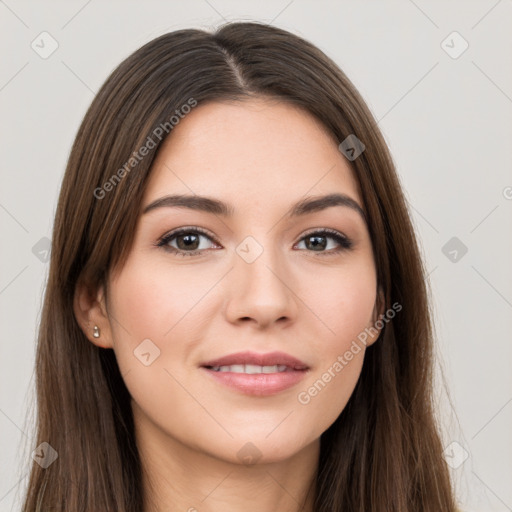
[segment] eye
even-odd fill
[[[334,230],[328,229],[324,229],[319,231],[314,231],[307,234],[302,238],[299,244],[304,241],[306,248],[323,255],[329,255],[336,254],[342,251],[352,249],[353,243],[349,238]],[[335,248],[329,247],[328,239],[334,240],[339,247]]]
[[[213,237],[206,231],[196,227],[184,227],[171,232],[160,238],[155,245],[161,247],[165,250],[180,256],[199,256],[203,251],[208,249],[208,247],[201,247],[201,238],[213,241]],[[353,245],[351,240],[337,231],[329,229],[325,229],[310,232],[300,240],[299,244],[305,241],[305,247],[313,252],[330,255],[336,254],[342,251],[351,249]],[[334,240],[339,247],[335,248],[329,247],[328,239]],[[177,246],[170,245],[175,241]]]
[[[185,227],[174,231],[165,235],[158,241],[156,245],[165,249],[166,250],[181,256],[196,256],[209,247],[201,247],[201,238],[212,240],[212,237],[205,231],[199,228]],[[176,241],[177,247],[170,244]]]

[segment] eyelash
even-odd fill
[[[177,249],[168,245],[172,239],[182,234],[200,234],[205,236],[214,242],[217,243],[211,235],[206,231],[200,228],[194,227],[183,227],[164,235],[157,241],[155,245],[162,248],[166,251],[170,252],[179,256],[197,256],[206,250],[185,251]],[[326,228],[320,230],[308,232],[299,241],[299,242],[308,237],[315,235],[328,235],[328,237],[333,239],[341,246],[335,250],[323,251],[316,254],[319,256],[326,256],[335,255],[341,252],[352,249],[353,243],[349,238],[334,230]],[[312,252],[316,251],[308,251]]]

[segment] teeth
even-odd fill
[[[246,365],[217,366],[210,368],[214,371],[227,372],[240,373],[253,374],[264,373],[266,374],[279,372],[283,372],[287,370],[287,366],[285,365],[264,366],[248,364]]]
[[[245,373],[253,374],[256,373],[262,373],[264,367],[256,365],[251,365],[247,364],[249,365],[245,365]],[[243,366],[241,370],[242,372],[244,371]]]

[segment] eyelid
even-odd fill
[[[299,240],[302,240],[304,237],[309,236],[313,234],[320,233],[326,233],[339,236],[344,238],[348,240],[348,237],[342,233],[337,230],[331,228],[327,228],[320,227],[316,228],[312,228],[302,234]]]
[[[184,233],[196,232],[209,238],[217,245],[221,245],[216,239],[216,237],[209,231],[203,228],[196,226],[182,226],[182,227],[171,230],[163,235],[156,241],[155,245],[160,246],[165,246],[169,240],[169,239]],[[195,251],[184,251],[187,252],[192,253]],[[196,252],[202,252],[201,250]],[[175,248],[170,247],[174,250]]]
[[[186,232],[197,232],[207,236],[218,243],[214,234],[207,229],[196,226],[183,226],[170,231],[164,236],[174,236],[181,233]]]

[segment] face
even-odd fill
[[[211,103],[198,106],[177,125],[162,147],[153,166],[135,236],[126,264],[110,277],[105,319],[101,319],[101,346],[112,346],[131,398],[137,424],[179,444],[236,464],[247,456],[271,462],[289,457],[317,440],[342,412],[357,382],[363,364],[364,344],[354,351],[354,340],[378,319],[376,271],[368,229],[356,205],[363,206],[357,182],[337,144],[314,117],[290,105],[259,99],[236,103]],[[279,351],[300,360],[307,370],[292,370],[288,363],[285,377],[273,363],[216,371],[202,365],[227,355],[248,351],[258,355]],[[333,194],[346,198],[307,209],[293,212],[295,204]],[[182,201],[180,207],[166,196],[193,196],[195,203]],[[215,203],[199,203],[199,195],[226,204],[226,213]],[[258,371],[263,366],[264,375],[241,374],[237,371]],[[367,346],[376,340],[368,336]]]

